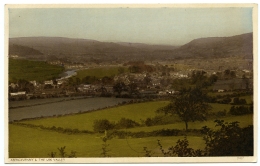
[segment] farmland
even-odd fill
[[[40,125],[47,127],[53,127],[51,126],[66,128],[93,131],[93,124],[94,120],[101,119],[107,119],[112,122],[116,122],[125,117],[140,123],[148,118],[151,118],[157,115],[155,112],[158,108],[165,106],[170,102],[166,101],[158,101],[156,102],[150,102],[133,104],[116,107],[104,109],[98,111],[61,117],[56,117],[37,119],[38,120],[21,121],[21,123],[26,124],[30,124],[39,126]],[[140,131],[150,131],[164,129],[178,129],[183,130],[185,126],[183,122],[176,116],[162,116],[162,121],[170,121],[171,124],[151,126],[147,127],[138,127],[130,129],[127,129],[127,131],[137,132]],[[236,116],[228,116],[219,118],[228,122],[239,121],[241,126],[245,127],[253,124],[253,117],[250,113],[250,115]],[[204,126],[214,127],[214,119],[209,119],[203,122],[190,122],[191,129],[200,129]],[[215,112],[225,110],[223,109],[229,110],[232,105],[225,104],[221,104],[211,103],[212,109],[210,112]]]
[[[42,81],[46,80],[51,79],[54,77],[58,77],[64,70],[65,69],[61,66],[51,65],[43,61],[33,61],[21,59],[15,59],[9,58],[9,81],[14,81],[20,79],[31,80]]]
[[[101,157],[102,147],[103,142],[100,137],[104,134],[92,133],[64,133],[51,130],[47,130],[37,127],[36,128],[23,126],[15,123],[9,125],[9,143],[10,157],[50,157],[47,155],[53,152],[57,152],[57,148],[65,146],[68,154],[72,150],[77,152],[76,157]],[[119,121],[123,116],[141,123],[141,119],[151,118],[156,116],[155,110],[168,104],[168,101],[154,101],[151,102],[131,104],[108,108],[97,111],[58,117],[44,118],[33,120],[29,120],[19,121],[20,124],[37,126],[62,128],[84,130],[93,131],[93,122],[97,119],[107,119],[113,122]],[[154,156],[162,156],[159,148],[157,144],[157,140],[160,140],[162,144],[165,148],[176,144],[177,139],[185,139],[181,134],[176,136],[154,136],[138,138],[132,137],[119,138],[115,137],[108,141],[109,155],[113,157],[141,157],[145,155],[142,147],[146,147],[151,150]],[[149,132],[167,129],[176,129],[180,131],[184,131],[185,125],[178,117],[171,117],[177,121],[170,124],[150,126],[143,126],[127,129],[122,129],[118,131],[139,132]],[[253,114],[237,116],[230,115],[220,118],[228,122],[239,121],[242,128],[253,124]],[[187,134],[187,138],[191,147],[195,149],[199,148],[203,149],[205,144],[201,135]],[[215,127],[214,119],[208,119],[207,121],[201,122],[190,122],[190,129],[200,130],[204,125],[213,128]],[[212,108],[211,112],[224,109],[228,110],[231,105],[211,103]],[[77,100],[71,100],[74,102]],[[167,119],[167,116],[163,117]]]
[[[57,98],[43,99],[31,100],[17,101],[11,102],[8,104],[12,107],[17,107],[15,108],[11,108],[9,111],[9,121],[18,120],[20,120],[26,118],[34,118],[43,116],[43,117],[47,116],[60,115],[75,113],[82,112],[99,109],[104,108],[109,106],[113,106],[124,101],[128,101],[130,99],[110,98],[77,98],[73,97],[75,98]],[[48,110],[52,109],[51,110],[53,111],[46,111]]]
[[[76,128],[80,130],[92,130],[93,128],[93,124],[94,120],[99,119],[107,119],[111,121],[117,121],[124,117],[140,122],[140,119],[142,119],[150,117],[150,118],[155,116],[155,110],[168,104],[168,102],[166,101],[160,101],[158,102],[141,103],[135,104],[122,106],[118,107],[110,108],[98,111],[87,113],[81,114],[62,117],[56,118],[57,117],[51,118],[46,118],[37,120],[23,121],[22,123],[38,125],[42,125],[48,127],[57,126],[55,127],[72,128],[72,129]],[[102,103],[100,99],[99,102],[101,102]],[[80,104],[75,104],[78,105]]]
[[[99,68],[92,68],[88,69],[80,70],[77,71],[77,77],[81,79],[87,76],[94,76],[98,78],[101,78],[106,76],[109,77],[119,74],[119,70],[118,72],[119,67],[101,67]],[[124,70],[124,72],[127,72],[128,71],[127,68],[123,68]]]

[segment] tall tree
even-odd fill
[[[121,95],[121,93],[126,90],[126,86],[124,82],[117,82],[113,87],[114,92],[117,92],[120,97]]]
[[[206,94],[203,93],[200,89],[196,88],[194,89],[190,89],[184,92],[173,100],[170,104],[157,110],[159,112],[163,112],[166,114],[177,114],[180,118],[185,124],[186,131],[188,128],[188,122],[200,121],[204,121],[206,120],[206,116],[208,112],[211,108],[209,104],[207,103],[206,102]]]

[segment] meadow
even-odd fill
[[[101,157],[102,147],[103,142],[100,137],[100,135],[88,134],[75,134],[69,135],[55,132],[29,128],[13,125],[9,125],[9,158],[49,158],[48,154],[52,152],[56,152],[58,156],[58,148],[66,146],[65,151],[69,154],[72,150],[76,152],[76,157]],[[143,147],[147,147],[150,151],[151,149],[154,156],[160,156],[161,154],[157,142],[158,138],[164,147],[168,147],[172,145],[175,145],[178,139],[184,139],[184,136],[176,136],[174,137],[157,137],[135,138],[120,139],[114,138],[108,141],[109,145],[107,149],[109,150],[108,155],[115,157],[145,157],[145,152],[143,151]],[[204,142],[201,137],[191,137],[187,137],[190,143],[190,147],[195,148],[204,148]]]
[[[92,131],[93,129],[93,124],[94,120],[99,119],[107,119],[110,121],[114,122],[118,121],[123,117],[131,119],[139,123],[141,119],[151,118],[155,116],[156,115],[155,111],[159,108],[164,106],[168,104],[170,102],[166,101],[158,101],[159,102],[136,103],[138,104],[125,105],[123,106],[110,108],[92,112],[90,112],[68,116],[60,117],[55,117],[39,119],[35,120],[23,121],[21,123],[31,124],[38,125],[42,125],[47,127],[51,127],[53,126],[67,128]]]
[[[42,81],[51,79],[54,77],[58,77],[64,70],[65,69],[61,66],[53,65],[47,63],[43,61],[33,61],[22,59],[15,59],[9,58],[9,81],[13,82],[19,79],[24,79],[28,81],[36,80],[37,81]]]
[[[66,145],[66,152],[76,151],[76,157],[102,157],[102,144],[104,143],[100,138],[105,134],[92,133],[94,134],[80,133],[63,133],[45,129],[20,126],[15,124],[9,124],[9,152],[10,157],[36,157],[50,157],[47,155],[53,152],[59,153],[57,149]],[[157,115],[155,111],[159,108],[167,105],[170,101],[154,101],[152,102],[140,103],[118,106],[97,111],[78,114],[59,117],[44,118],[33,120],[27,120],[21,121],[18,123],[26,124],[41,125],[45,127],[53,127],[51,126],[73,129],[93,131],[93,123],[95,119],[107,119],[112,122],[117,122],[123,117],[131,119],[139,123],[147,118],[151,118]],[[153,136],[140,138],[128,137],[121,138],[115,137],[108,141],[109,146],[107,147],[109,151],[108,154],[113,157],[142,157],[146,155],[142,148],[145,147],[152,151],[153,156],[160,156],[162,155],[156,141],[160,140],[163,147],[167,148],[171,146],[175,146],[178,139],[184,139],[184,136],[177,136]],[[151,126],[145,126],[126,129],[121,129],[121,131],[136,132],[148,132],[165,129],[177,129],[184,132],[185,124],[177,117],[173,117],[176,121],[171,124]],[[235,116],[228,115],[220,118],[226,122],[231,122],[238,121],[241,127],[245,127],[253,124],[253,114],[247,114],[249,115]],[[188,134],[187,137],[190,147],[197,149],[203,149],[205,145],[201,135]],[[215,126],[214,119],[208,119],[207,121],[201,122],[189,122],[189,129],[200,129],[204,126],[207,126],[213,129]],[[212,108],[211,112],[216,112],[225,109],[227,110],[232,106],[227,104],[211,104]],[[169,118],[169,116],[165,116],[165,118]]]
[[[156,101],[152,102],[149,102],[132,104],[99,110],[100,111],[88,112],[74,115],[59,117],[44,118],[35,120],[23,121],[21,123],[37,125],[42,125],[46,127],[53,127],[51,126],[66,128],[93,131],[93,124],[94,120],[103,119],[107,119],[112,122],[116,122],[123,118],[127,118],[135,121],[141,123],[148,118],[152,118],[158,115],[162,115],[162,121],[169,121],[172,123],[179,123],[181,120],[176,116],[165,116],[162,114],[157,114],[156,111],[157,109],[167,105],[170,101]],[[223,111],[224,109],[228,111],[232,105],[226,104],[222,104],[210,103],[211,107],[210,113],[216,113],[219,111]],[[78,105],[83,106],[84,104],[80,101],[82,104],[75,104],[76,100],[74,101],[70,101],[63,109],[67,108],[70,106],[76,106]],[[178,129],[183,129],[184,124],[180,123]],[[50,106],[46,105],[47,106],[42,106],[44,111]],[[165,125],[170,127],[172,129],[176,127],[176,125],[170,126],[172,125]],[[163,124],[160,128],[160,130],[164,128]],[[192,126],[198,122],[194,122],[191,126]],[[139,130],[136,128],[132,130]],[[250,119],[249,123],[252,123]],[[21,109],[26,109],[25,107]],[[200,121],[199,123],[203,124]],[[57,108],[60,109],[62,108]],[[149,130],[150,131],[153,129]]]

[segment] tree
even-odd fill
[[[152,80],[150,76],[151,75],[146,75],[143,80],[146,85],[150,84]]]
[[[57,81],[56,77],[52,77],[53,85],[57,85],[58,82]]]
[[[249,90],[249,85],[250,81],[249,80],[245,75],[245,73],[242,77],[243,82],[245,85],[246,90]]]
[[[28,81],[23,79],[19,79],[17,82],[18,86],[17,90],[20,91],[26,91],[28,93],[29,92],[33,92],[34,91],[34,87],[33,84]]]
[[[203,71],[193,71],[191,77],[191,84],[198,84],[204,81],[207,77],[205,76],[206,72],[202,70]]]
[[[218,80],[218,76],[214,74],[212,74],[208,79],[210,85],[211,85]]]
[[[117,92],[120,97],[123,90],[124,92],[126,89],[126,84],[125,86],[124,82],[117,82],[113,87],[114,92]]]
[[[185,92],[184,91],[168,105],[157,110],[157,112],[163,112],[166,114],[177,114],[180,118],[185,124],[186,131],[188,128],[188,122],[201,121],[205,121],[207,113],[211,108],[209,104],[205,102],[206,100],[206,94],[203,93],[200,89],[196,88],[194,89],[190,89]]]
[[[110,130],[114,128],[114,124],[109,121],[106,119],[102,119],[100,120],[95,120],[93,126],[93,130],[96,132],[98,132],[102,133],[108,130]]]
[[[125,72],[125,68],[121,67],[119,67],[118,70],[118,74],[123,74]]]
[[[131,95],[135,93],[138,93],[138,87],[136,83],[131,83],[128,85],[128,89],[130,94]]]
[[[111,77],[105,76],[101,79],[102,84],[106,85],[107,84],[112,84],[113,83],[113,79]]]
[[[133,65],[129,67],[129,71],[132,73],[140,73],[141,71],[141,67],[137,65]]]

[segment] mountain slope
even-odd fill
[[[24,37],[20,38],[10,38],[10,42],[9,40],[10,45],[15,44],[30,47],[38,50],[43,53],[48,55],[49,54],[57,55],[64,54],[94,54],[98,53],[117,52],[128,52],[137,51],[137,50],[132,48],[120,45],[115,43],[103,42],[95,41],[97,40],[79,39],[66,38],[58,37]]]
[[[9,38],[10,52],[20,50],[12,48],[13,46],[17,45],[34,49],[34,53],[38,52],[43,54],[47,59],[53,57],[62,58],[66,57],[75,60],[80,61],[93,58],[110,61],[113,60],[159,60],[166,60],[178,58],[182,58],[205,57],[203,58],[222,57],[237,56],[249,58],[253,58],[253,34],[251,33],[228,37],[213,37],[196,39],[182,46],[178,47],[167,45],[152,45],[140,43],[135,43],[119,42],[115,43],[111,42],[102,42],[94,40],[57,37],[33,37]],[[26,57],[26,51],[22,54]]]
[[[16,55],[20,56],[31,55],[41,55],[44,54],[39,51],[35,49],[28,47],[14,44],[10,44],[12,45],[9,45],[9,55]]]
[[[177,48],[177,46],[167,45],[153,45],[141,43],[135,43],[121,42],[117,42],[117,44],[123,45],[125,46],[139,48],[141,49],[153,51],[158,50],[173,50]]]
[[[217,57],[238,56],[243,56],[248,58],[252,58],[253,52],[253,34],[251,33],[246,33],[248,34],[236,35],[238,36],[224,37],[218,37],[202,38],[193,40],[190,42],[176,49],[175,50],[175,55],[178,55],[182,57],[200,56],[201,57]]]

